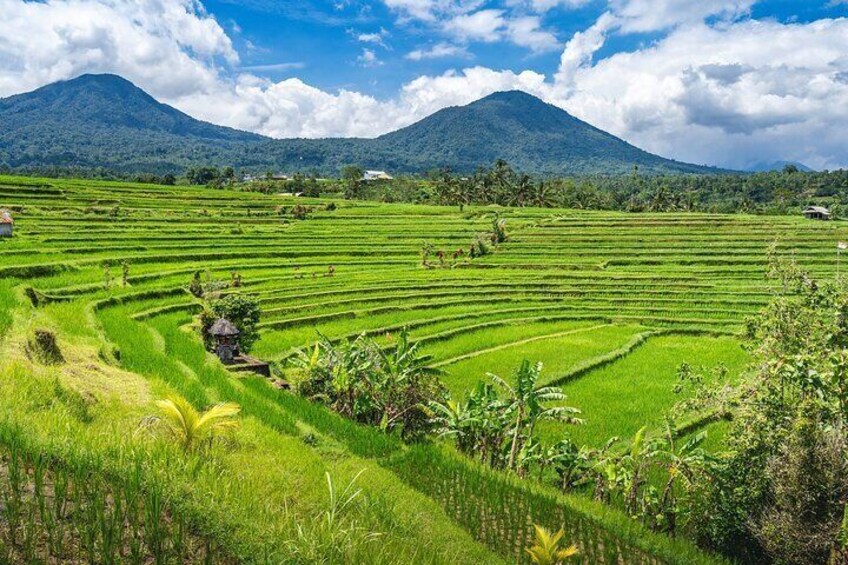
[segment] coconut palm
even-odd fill
[[[548,182],[541,180],[533,186],[532,203],[535,207],[546,208],[553,207],[554,201],[551,186]]]
[[[578,553],[577,547],[572,545],[564,549],[561,546],[561,541],[564,534],[562,529],[553,534],[542,526],[534,525],[535,531],[535,536],[534,545],[526,550],[533,562],[538,565],[559,565]]]
[[[532,179],[529,175],[521,174],[513,185],[512,191],[507,196],[507,204],[511,206],[516,206],[520,207],[525,206],[532,201],[532,197],[535,190],[535,186]]]
[[[213,406],[204,412],[200,412],[182,397],[174,397],[164,400],[156,402],[162,413],[162,417],[158,420],[170,436],[178,442],[185,452],[189,451],[205,443],[209,445],[216,439],[228,433],[238,427],[238,422],[235,418],[240,411],[240,407],[234,403],[220,403]]]
[[[579,409],[568,406],[558,406],[548,407],[544,403],[553,402],[566,402],[567,396],[557,387],[535,387],[542,370],[542,363],[531,364],[528,360],[524,360],[515,374],[516,386],[512,386],[502,378],[489,372],[489,377],[506,392],[508,411],[512,418],[512,436],[507,464],[507,468],[514,469],[516,455],[528,438],[532,436],[538,422],[544,420],[554,420],[570,424],[582,424],[583,420],[576,416],[581,413]]]

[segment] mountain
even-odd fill
[[[813,169],[797,161],[779,160],[778,161],[768,162],[758,162],[753,164],[746,168],[746,171],[751,172],[763,172],[782,171],[789,165],[795,166],[800,172],[813,172]]]
[[[156,100],[124,78],[109,74],[82,76],[0,100],[0,164],[12,169],[60,167],[103,168],[126,172],[179,172],[191,166],[228,165],[257,173],[272,169],[336,173],[347,163],[399,173],[420,173],[444,166],[458,172],[469,172],[503,158],[519,171],[540,174],[613,174],[630,172],[635,165],[644,173],[711,173],[717,169],[678,162],[647,153],[528,94],[516,91],[496,93],[465,106],[446,108],[410,126],[374,139],[274,139],[200,121]]]
[[[206,162],[223,162],[233,158],[238,147],[265,142],[265,137],[199,121],[167,105],[162,104],[128,81],[115,75],[84,75],[73,80],[54,83],[33,91],[0,100],[0,162],[12,167],[73,166],[88,168],[103,167],[127,171],[160,171],[179,170],[191,164]]]
[[[449,166],[455,170],[470,171],[480,164],[490,164],[500,157],[522,171],[557,174],[566,172],[581,173],[629,173],[636,164],[641,170],[654,173],[705,172],[706,168],[673,161],[651,154],[572,116],[564,111],[522,91],[497,92],[466,106],[446,108],[412,125],[376,139],[384,151],[405,156],[407,162],[424,169],[433,164]]]

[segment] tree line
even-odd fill
[[[194,185],[268,193],[295,193],[310,197],[328,196],[389,202],[406,202],[455,206],[480,205],[555,207],[635,212],[690,212],[780,214],[796,213],[800,207],[814,204],[829,207],[836,214],[848,209],[848,170],[805,172],[790,164],[781,171],[753,173],[703,175],[687,174],[658,175],[641,173],[635,166],[629,174],[562,177],[533,176],[516,170],[505,161],[499,160],[489,167],[482,167],[472,174],[460,174],[447,169],[436,169],[425,175],[398,175],[392,180],[364,181],[364,169],[354,164],[342,167],[338,178],[321,178],[316,171],[292,173],[288,179],[272,179],[270,171],[255,173],[252,182],[242,182],[243,172],[230,167],[189,167],[181,175],[113,172],[102,168],[90,169],[53,167],[29,171],[34,174],[63,178],[71,177],[92,178],[167,185]]]

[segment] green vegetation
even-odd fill
[[[577,548],[573,545],[563,549],[560,545],[564,533],[562,529],[553,534],[541,526],[536,526],[535,544],[527,550],[534,563],[541,565],[557,565],[577,554]]]
[[[181,551],[243,562],[398,563],[529,562],[538,524],[579,549],[571,563],[721,563],[685,538],[729,552],[741,536],[772,552],[740,512],[723,521],[690,518],[701,508],[687,505],[702,462],[740,438],[734,422],[715,421],[740,405],[738,394],[713,392],[709,386],[750,382],[743,369],[751,355],[740,347],[747,318],[764,310],[784,284],[769,278],[768,247],[774,259],[797,254],[812,278],[827,279],[835,269],[835,242],[848,236],[842,222],[812,222],[796,217],[700,214],[630,214],[535,208],[446,207],[305,198],[219,189],[94,181],[0,177],[0,205],[14,210],[15,237],[0,241],[0,477],[7,482],[13,450],[27,462],[43,453],[50,477],[81,468],[108,500],[137,482],[139,515],[158,507],[169,531],[109,534],[114,507],[102,507],[84,520],[41,514],[35,487],[3,486],[0,493],[25,492],[25,510],[13,529],[0,517],[0,556],[43,559],[69,549],[50,548],[51,522],[66,525],[70,547],[114,548],[82,561],[106,562],[116,553],[168,560]],[[248,313],[257,334],[251,353],[273,364],[275,379],[287,380],[306,396],[280,390],[262,377],[229,371],[204,347],[199,324],[205,300]],[[438,413],[466,404],[480,382],[503,427],[475,439],[490,447],[485,462],[453,432],[426,436]],[[432,268],[421,265],[424,241],[436,251],[466,248],[480,233],[498,239],[496,251]],[[755,476],[756,506],[744,499],[724,508],[725,492],[705,493],[703,512],[759,511],[769,499],[767,473]],[[225,441],[190,440],[208,409],[228,406]],[[181,423],[175,434],[146,433],[162,399],[172,399]],[[311,210],[298,220],[279,211],[299,205]],[[778,471],[791,478],[798,463],[789,457]],[[30,353],[37,349],[61,354],[50,362]],[[817,446],[831,439],[813,434],[798,437]],[[729,462],[725,484],[742,481]],[[832,389],[817,382],[810,385],[829,399]],[[810,414],[837,412],[829,402]],[[701,410],[682,410],[687,401]]]
[[[848,294],[843,277],[832,281],[817,280],[792,260],[772,260],[768,275],[780,283],[774,299],[759,317],[749,320],[748,333],[756,363],[742,394],[727,433],[727,452],[707,466],[704,472],[709,479],[693,482],[693,521],[703,542],[745,560],[771,560],[782,563],[837,563],[844,555],[844,519],[848,501],[848,438],[848,375],[847,371],[848,331],[844,316],[848,303]]]

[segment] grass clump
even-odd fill
[[[31,360],[44,365],[56,365],[64,363],[65,359],[59,347],[55,333],[49,330],[43,329],[36,329],[27,342],[26,347],[26,352]]]

